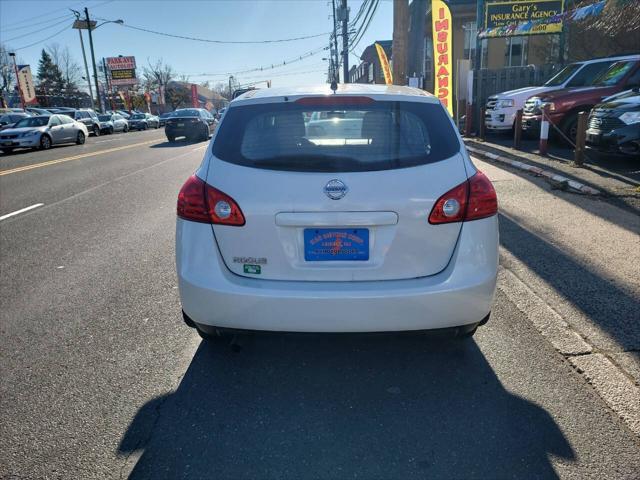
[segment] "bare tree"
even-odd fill
[[[166,89],[169,82],[175,77],[175,73],[170,65],[164,63],[162,58],[157,59],[153,64],[149,58],[147,58],[148,67],[143,67],[143,80],[146,86],[149,87],[149,90],[158,88],[158,92],[161,97],[161,103],[165,104],[164,97]]]
[[[189,75],[182,74],[178,77],[178,81],[185,83],[191,83]]]
[[[77,90],[82,76],[82,71],[79,64],[75,60],[71,54],[68,46],[62,47],[59,43],[54,43],[47,46],[46,49],[50,56],[54,64],[56,64],[62,73],[65,83],[65,87],[70,90]]]
[[[10,49],[5,44],[0,44],[0,95],[6,98],[14,88],[15,82],[15,76],[13,62],[9,54]]]

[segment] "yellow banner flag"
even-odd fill
[[[388,59],[386,54],[382,46],[375,42],[375,45],[381,65],[383,72],[385,80],[385,84],[389,85],[393,84],[392,74]]]
[[[450,11],[446,3],[441,0],[432,0],[432,21],[434,72],[434,93],[453,117],[453,103],[452,99],[453,83],[452,56],[452,20]]]

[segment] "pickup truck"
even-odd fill
[[[485,110],[485,125],[487,130],[496,132],[513,130],[516,113],[519,109],[523,109],[526,100],[533,96],[539,96],[555,90],[566,88],[575,88],[591,85],[594,80],[616,62],[634,58],[630,55],[585,60],[568,64],[541,86],[531,86],[503,92],[493,95],[488,98]]]
[[[574,143],[576,138],[578,113],[582,111],[588,112],[597,104],[601,103],[603,99],[619,92],[640,86],[640,54],[632,59],[616,62],[605,72],[596,79],[590,87],[558,90],[529,98],[525,103],[522,127],[524,133],[528,136],[535,136],[539,135],[543,106],[548,105],[550,122],[561,131],[564,136]],[[555,128],[551,127],[549,131],[556,135]]]

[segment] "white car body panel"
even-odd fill
[[[436,275],[418,279],[366,282],[296,282],[265,280],[238,276],[227,269],[215,244],[209,225],[178,219],[176,235],[176,257],[180,296],[185,313],[197,324],[227,328],[270,331],[312,332],[367,332],[423,330],[461,326],[479,322],[490,313],[496,282],[498,259],[498,241],[497,216],[464,223],[453,258],[445,270]]]
[[[451,120],[460,148],[459,153],[447,159],[414,167],[374,171],[327,173],[270,170],[237,165],[215,158],[211,151],[220,127],[215,134],[196,175],[233,198],[239,205],[246,219],[245,225],[239,227],[198,223],[178,218],[176,234],[176,261],[181,300],[185,314],[198,325],[236,329],[308,332],[362,332],[424,330],[476,324],[489,315],[496,283],[498,259],[497,216],[472,221],[432,225],[427,220],[437,198],[477,173]],[[305,262],[302,250],[304,228],[369,228],[370,255],[367,261]],[[376,100],[439,103],[437,99],[423,91],[406,87],[350,84],[340,87],[338,95],[365,95]],[[332,95],[328,85],[309,89],[279,89],[253,90],[232,101],[228,110],[253,103],[277,103],[309,96]],[[341,200],[328,199],[322,188],[332,179],[341,179],[350,189]],[[259,277],[243,271],[243,261],[235,262],[233,257],[266,259]]]

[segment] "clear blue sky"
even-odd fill
[[[68,29],[48,40],[46,38],[65,28],[67,21],[63,16],[72,8],[79,10],[87,6],[92,17],[124,20],[126,24],[173,34],[219,40],[264,40],[296,37],[323,33],[331,30],[331,2],[326,0],[246,0],[222,1],[116,0],[112,1],[96,0],[77,2],[72,1],[0,0],[0,42],[17,50],[17,57],[21,62],[30,64],[35,72],[41,49],[46,45],[56,42],[63,46],[68,45],[77,62],[82,65],[80,44],[77,31]],[[191,81],[228,81],[225,75],[203,77],[196,74],[205,73],[233,72],[282,62],[323,46],[328,46],[330,36],[326,35],[320,37],[285,43],[250,45],[211,44],[165,37],[138,31],[114,24],[107,24],[94,31],[96,58],[121,55],[134,55],[139,66],[159,57],[172,66],[177,73],[190,75]],[[287,66],[262,73],[248,73],[237,76],[241,83],[270,78],[275,86],[282,86],[325,82],[328,63],[321,60],[330,53],[326,51]],[[392,39],[392,1],[382,0],[366,33],[356,49],[358,53],[375,40]],[[363,0],[348,0],[353,19]],[[42,40],[46,40],[29,48],[19,48]],[[351,65],[358,60],[353,54],[350,58]],[[88,43],[85,32],[86,48]]]

